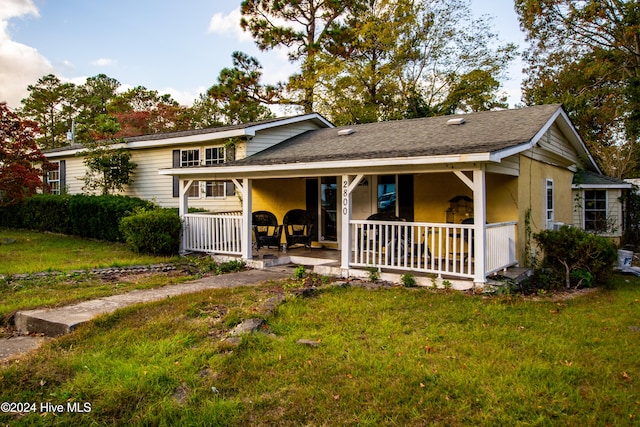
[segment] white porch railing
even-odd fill
[[[491,274],[507,267],[517,264],[516,247],[516,222],[504,222],[502,223],[487,224],[486,229],[486,250],[485,255],[487,275]]]
[[[183,222],[182,251],[204,252],[233,255],[242,255],[242,234],[243,220],[242,213],[232,212],[233,213],[209,214],[187,214],[183,216]]]
[[[474,224],[452,224],[382,221],[351,220],[352,244],[350,267],[366,267],[385,268],[430,273],[465,278],[474,278]],[[188,214],[183,216],[183,224],[182,251],[188,251],[235,255],[243,255],[242,233],[244,222],[242,214],[234,212],[221,214]],[[487,275],[516,264],[516,221],[486,225],[485,268]]]
[[[351,220],[353,236],[352,266],[396,269],[422,272],[466,278],[474,278],[474,224],[451,224],[381,221]],[[515,250],[515,222],[487,225],[485,256],[487,275],[516,263]]]

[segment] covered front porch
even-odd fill
[[[350,250],[325,248],[316,242],[311,248],[300,246],[283,250],[279,248],[256,248],[252,238],[243,239],[243,232],[246,228],[245,216],[240,212],[219,214],[184,214],[182,251],[199,252],[243,258],[251,267],[262,268],[288,263],[316,266],[319,273],[347,276],[365,277],[371,269],[395,274],[410,273],[429,276],[441,280],[460,280],[481,283],[476,273],[484,266],[483,278],[517,264],[516,255],[516,222],[485,224],[481,231],[485,235],[486,251],[476,250],[477,230],[474,224],[462,224],[359,220],[351,220],[348,228],[350,236],[354,237]],[[482,261],[475,256],[476,251],[485,254]]]
[[[503,206],[490,208],[491,217],[500,221],[487,222],[487,174],[482,166],[473,170],[454,170],[415,174],[369,174],[309,177],[277,177],[232,179],[242,202],[242,211],[227,213],[188,213],[189,198],[185,196],[195,179],[181,179],[181,215],[184,220],[182,250],[240,257],[250,264],[258,266],[273,263],[264,259],[267,250],[256,247],[251,214],[257,210],[274,210],[281,219],[288,208],[305,208],[315,216],[313,249],[303,248],[296,253],[310,252],[308,258],[319,260],[305,264],[323,264],[333,274],[344,276],[362,276],[372,270],[430,276],[440,280],[457,280],[482,285],[491,274],[517,264],[517,208]],[[449,218],[449,211],[445,222],[431,221],[437,214],[445,219],[444,207],[451,195],[466,191],[469,197],[464,197],[469,203],[464,213]],[[512,194],[510,181],[503,176],[491,174],[492,197],[504,199],[504,194]],[[290,249],[286,254],[281,251],[270,253],[267,259],[293,257]],[[389,214],[377,220],[372,213],[383,209]],[[321,255],[318,248],[332,249],[331,256]],[[430,193],[424,193],[425,183],[429,183]]]

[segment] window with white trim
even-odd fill
[[[607,194],[606,190],[585,190],[584,195],[584,229],[587,231],[601,232],[607,230]]]
[[[553,225],[555,221],[554,208],[554,183],[552,179],[546,179],[545,198],[545,209],[546,229],[553,229]]]
[[[235,185],[230,181],[205,181],[205,196],[209,198],[223,198],[230,197],[235,195]]]
[[[188,197],[191,198],[200,198],[200,182],[198,181],[193,181],[187,192]]]
[[[60,194],[60,162],[55,161],[51,163],[57,166],[55,170],[51,170],[47,172],[47,182],[49,185],[51,194]]]
[[[226,181],[206,181],[205,186],[205,193],[206,197],[219,198],[226,198]]]
[[[211,165],[220,164],[225,162],[226,154],[225,147],[211,147],[205,149],[205,160],[204,165]]]
[[[180,167],[192,167],[200,165],[200,149],[187,149],[185,150],[181,150],[181,156]]]

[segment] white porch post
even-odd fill
[[[350,225],[352,214],[352,195],[350,189],[350,179],[348,175],[343,175],[342,177],[340,186],[341,190],[341,202],[340,206],[341,218],[341,237],[340,241],[341,259],[341,268],[343,277],[348,276],[348,273],[351,256],[351,249],[352,245]]]
[[[242,196],[243,210],[243,225],[241,235],[242,243],[241,247],[242,253],[242,259],[249,260],[252,258],[252,180],[248,179],[243,179],[242,183],[234,179],[233,181]]]
[[[194,180],[179,180],[180,185],[179,198],[179,216],[182,217],[188,213],[188,206],[189,208],[188,199],[188,191],[190,187]]]
[[[474,283],[482,287],[486,282],[486,190],[485,169],[484,164],[481,169],[473,171],[474,229]]]
[[[188,212],[189,203],[188,202],[188,191],[193,181],[194,180],[179,180],[179,215],[182,220]],[[187,237],[188,230],[185,230],[185,222],[183,222],[181,236],[179,246],[179,253],[182,254],[185,252],[185,240]]]
[[[347,175],[343,175],[340,183],[341,199],[340,211],[341,213],[341,236],[340,240],[341,260],[341,268],[343,277],[347,277],[351,259],[352,245],[353,237],[351,232],[352,204],[352,194],[355,189],[363,178],[363,173],[352,179]]]

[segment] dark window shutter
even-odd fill
[[[59,176],[60,194],[65,194],[66,192],[66,160],[60,160],[59,163]]]
[[[175,168],[179,168],[180,166],[180,150],[173,150],[172,157],[172,167]],[[179,181],[179,177],[175,176],[173,176],[173,197],[179,197],[180,191]]]
[[[225,195],[227,196],[231,196],[235,195],[236,188],[234,183],[231,181],[227,181],[226,184]]]

